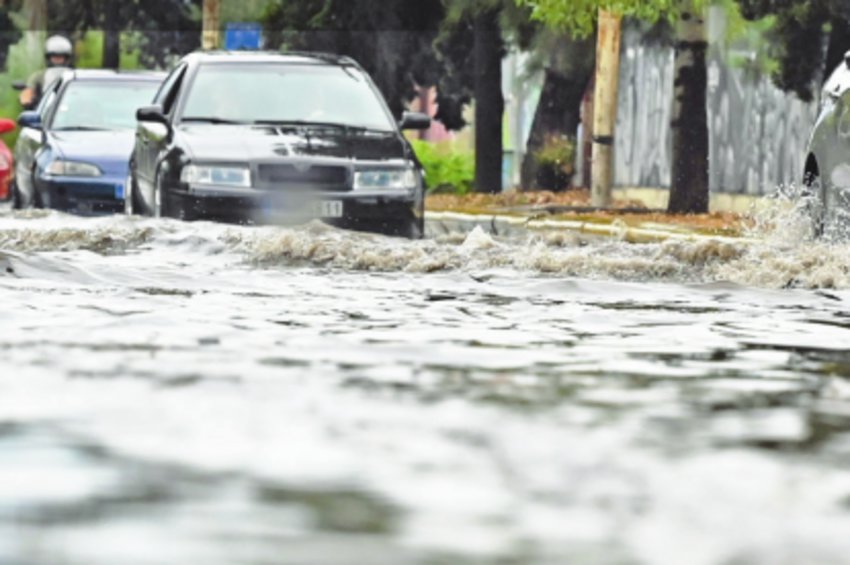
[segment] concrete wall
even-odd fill
[[[708,110],[710,137],[710,183],[712,191],[756,195],[773,192],[778,186],[800,182],[809,130],[817,115],[817,103],[803,103],[799,99],[776,88],[766,76],[750,76],[743,68],[729,63],[752,55],[742,51],[731,52],[714,41],[710,50],[708,68],[709,75]],[[643,45],[641,36],[630,31],[624,38],[615,161],[615,181],[618,186],[670,187],[672,149],[670,124],[672,108],[674,69],[674,56],[671,48]],[[709,20],[710,37],[722,37],[725,20],[722,11],[714,9]]]

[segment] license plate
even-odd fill
[[[343,215],[343,201],[318,201],[313,203],[313,214],[318,217],[327,218],[341,218]]]
[[[125,186],[122,184],[116,184],[114,188],[114,198],[117,200],[121,200],[125,198]]]

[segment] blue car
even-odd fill
[[[13,208],[43,207],[83,214],[120,212],[124,210],[125,183],[129,172],[129,160],[133,149],[136,124],[135,116],[137,108],[150,104],[164,77],[161,73],[131,73],[97,70],[73,70],[66,73],[47,87],[38,108],[21,114],[18,121],[22,129],[15,150],[16,170],[12,190]]]

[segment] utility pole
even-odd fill
[[[599,207],[609,207],[612,199],[614,135],[617,115],[621,34],[621,15],[600,8],[599,13],[596,74],[594,100],[592,165],[592,205]]]
[[[203,50],[212,50],[220,48],[220,0],[203,0],[202,43]]]

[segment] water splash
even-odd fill
[[[766,205],[750,210],[751,224],[744,234],[749,241],[736,256],[729,256],[729,260],[715,262],[707,271],[707,276],[719,280],[724,280],[750,286],[773,288],[839,289],[850,287],[850,247],[845,233],[847,226],[836,222],[820,237],[816,236],[813,217],[818,205],[813,197],[805,195],[799,186],[781,187],[766,200]]]
[[[847,244],[836,238],[813,239],[808,204],[791,191],[779,190],[769,204],[751,212],[751,223],[741,241],[708,238],[676,239],[659,243],[633,244],[617,239],[592,238],[565,231],[531,233],[511,239],[495,237],[478,227],[468,233],[449,233],[430,240],[414,241],[337,229],[317,221],[299,227],[252,227],[119,217],[79,218],[51,212],[0,214],[0,249],[21,253],[90,251],[103,255],[133,254],[153,249],[180,255],[174,260],[190,263],[210,255],[231,254],[234,261],[269,268],[309,265],[356,271],[427,273],[446,271],[477,271],[493,269],[511,269],[543,276],[562,276],[601,279],[698,283],[728,282],[764,288],[850,288],[850,255]]]

